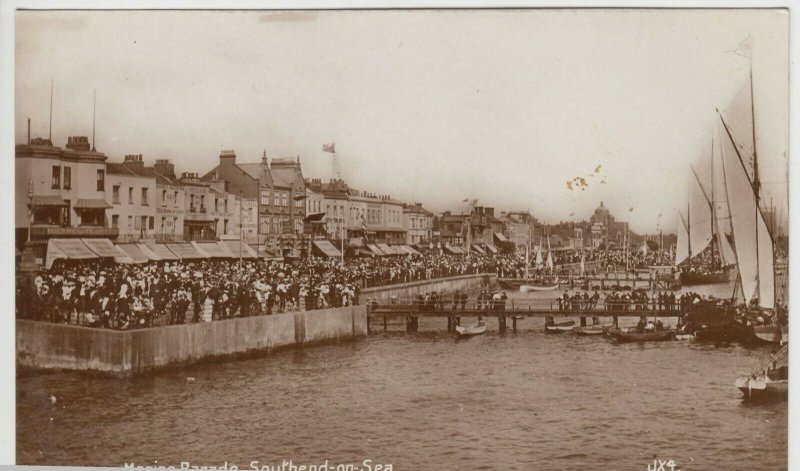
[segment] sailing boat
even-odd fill
[[[559,286],[558,277],[553,276],[554,264],[552,252],[550,245],[550,240],[548,234],[547,243],[547,248],[548,252],[546,265],[547,269],[547,273],[542,273],[532,280],[528,280],[520,286],[520,291],[524,293],[530,291],[549,291],[557,289]],[[541,251],[537,251],[537,266],[540,266],[542,257],[541,255]]]
[[[690,180],[690,195],[687,211],[686,231],[688,235],[688,263],[683,266],[680,275],[681,284],[688,285],[723,283],[730,281],[733,270],[733,258],[724,258],[726,254],[730,257],[730,246],[724,233],[720,232],[715,201],[715,164],[714,143],[712,138],[711,153],[711,174],[710,195],[706,190],[700,177],[694,167],[690,166],[692,173]],[[693,261],[707,250],[710,250],[710,262],[697,264]]]
[[[779,349],[763,367],[749,376],[740,376],[735,382],[736,387],[743,393],[745,400],[754,401],[773,399],[784,399],[788,397],[788,343]]]
[[[752,79],[751,75],[750,91],[753,134],[752,153],[753,163],[751,178],[741,152],[747,149],[738,143],[724,117],[720,114],[720,122],[724,132],[721,141],[721,148],[724,183],[733,238],[733,252],[735,256],[738,272],[731,300],[715,303],[710,309],[707,302],[692,306],[687,319],[688,324],[698,329],[696,333],[697,339],[755,341],[759,339],[781,341],[781,314],[775,310],[775,283],[773,239],[759,204],[760,196],[760,187],[755,139],[755,125],[752,101]],[[741,294],[744,304],[736,307],[737,294]],[[768,324],[757,328],[762,333],[756,336],[755,324]]]

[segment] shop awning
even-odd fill
[[[172,243],[170,244],[166,244],[169,249],[170,250],[181,259],[198,259],[209,258],[195,248],[192,244],[188,243]]]
[[[374,244],[367,244],[367,248],[374,254],[378,256],[382,256],[387,255],[382,251]]]
[[[502,242],[508,242],[508,239],[501,233],[496,233],[498,232],[494,233],[495,238]]]
[[[452,254],[464,254],[465,252],[460,247],[452,246],[448,244],[445,244],[444,248]]]
[[[147,250],[145,253],[151,256],[147,251],[151,252],[157,257],[156,260],[177,260],[181,259],[164,244],[147,243],[149,244],[139,244],[145,246]]]
[[[471,250],[479,254],[485,255],[486,254],[485,250],[481,247],[477,245],[471,245]]]
[[[67,206],[66,201],[59,196],[52,195],[34,195],[32,198],[32,204],[35,206]]]
[[[133,263],[147,263],[150,259],[142,250],[137,244],[129,243],[123,244],[117,244],[117,247],[128,255],[131,259]]]
[[[314,240],[313,244],[328,257],[341,257],[342,253],[328,240]]]
[[[412,247],[408,245],[401,245],[400,247],[407,253],[411,255],[420,255],[420,254],[417,250]]]
[[[81,260],[98,258],[98,255],[93,252],[79,239],[50,239],[47,246],[45,267],[49,269],[57,259],[74,259]]]
[[[235,258],[239,258],[240,254],[240,246],[241,248],[241,258],[257,258],[258,256],[257,252],[251,248],[248,244],[242,241],[236,240],[226,240],[219,243],[224,244],[228,250],[230,250],[234,257]]]
[[[322,212],[318,213],[314,213],[307,215],[304,219],[305,222],[321,222],[324,217],[326,213]]]
[[[388,255],[397,255],[397,252],[391,247],[384,243],[378,243],[377,246],[382,252]]]
[[[107,258],[114,258],[115,261],[119,263],[133,263],[133,261],[129,255],[116,246],[108,239],[93,239],[85,238],[81,240],[89,249],[100,257]]]
[[[113,207],[104,200],[100,199],[78,199],[75,205],[74,204],[74,209],[105,209]]]
[[[498,249],[494,246],[490,244],[486,244],[486,249],[488,254],[489,253],[495,254],[499,253],[499,249]]]
[[[217,242],[191,242],[191,245],[207,258],[233,258],[234,254],[223,245]]]

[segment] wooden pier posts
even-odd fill
[[[618,327],[618,316],[613,316],[613,323],[614,327]]]
[[[499,332],[503,335],[506,331],[506,317],[504,316],[498,316]]]
[[[514,333],[518,332],[517,331],[517,316],[512,316],[512,328]]]
[[[581,316],[580,319],[580,326],[582,327],[586,327],[587,325],[587,319],[585,316]]]
[[[409,332],[418,332],[418,316],[412,315],[408,315],[406,321],[406,325],[408,333]]]

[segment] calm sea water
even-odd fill
[[[343,463],[392,463],[395,469],[505,469],[644,470],[656,459],[674,459],[680,469],[785,469],[787,465],[787,403],[747,405],[732,383],[738,374],[750,372],[769,356],[770,348],[750,349],[683,342],[618,346],[600,338],[542,334],[542,320],[522,320],[519,332],[498,335],[496,321],[488,320],[492,333],[460,341],[445,331],[444,319],[422,319],[419,333],[380,332],[355,343],[285,351],[255,359],[191,367],[143,378],[124,380],[98,379],[71,373],[46,374],[19,378],[17,392],[18,464],[121,465],[125,463],[175,465],[184,460],[199,465],[235,464],[246,469],[254,459],[264,466],[290,459],[296,464]]]

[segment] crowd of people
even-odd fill
[[[293,263],[259,260],[215,260],[160,262],[130,265],[96,261],[59,261],[50,269],[42,269],[33,279],[20,274],[17,282],[17,314],[20,318],[121,329],[136,327],[194,322],[359,304],[362,288],[470,274],[495,273],[500,277],[523,277],[525,269],[525,256],[517,254],[477,255],[450,255],[426,254],[392,258],[352,258],[342,263],[341,259],[313,257]],[[641,289],[629,291],[614,290],[602,299],[599,291],[566,293],[558,298],[559,310],[685,310],[686,303],[697,302],[699,296],[692,292],[676,296],[673,292],[660,291],[652,295]],[[507,297],[502,291],[483,291],[468,302],[467,294],[441,295],[434,292],[420,295],[417,301],[423,309],[504,309]],[[587,251],[593,261],[612,265],[620,262],[621,250]],[[558,257],[570,263],[580,251],[562,251]]]
[[[109,262],[59,261],[50,269],[42,269],[32,280],[20,274],[17,284],[17,313],[20,318],[121,329],[145,326],[207,321],[226,318],[354,305],[359,303],[360,292],[362,288],[452,276],[494,272],[505,257],[438,255],[423,255],[398,258],[370,258],[350,259],[343,265],[339,259],[311,257],[295,264],[273,261],[205,260],[200,261],[154,262],[138,265],[113,264]]]

